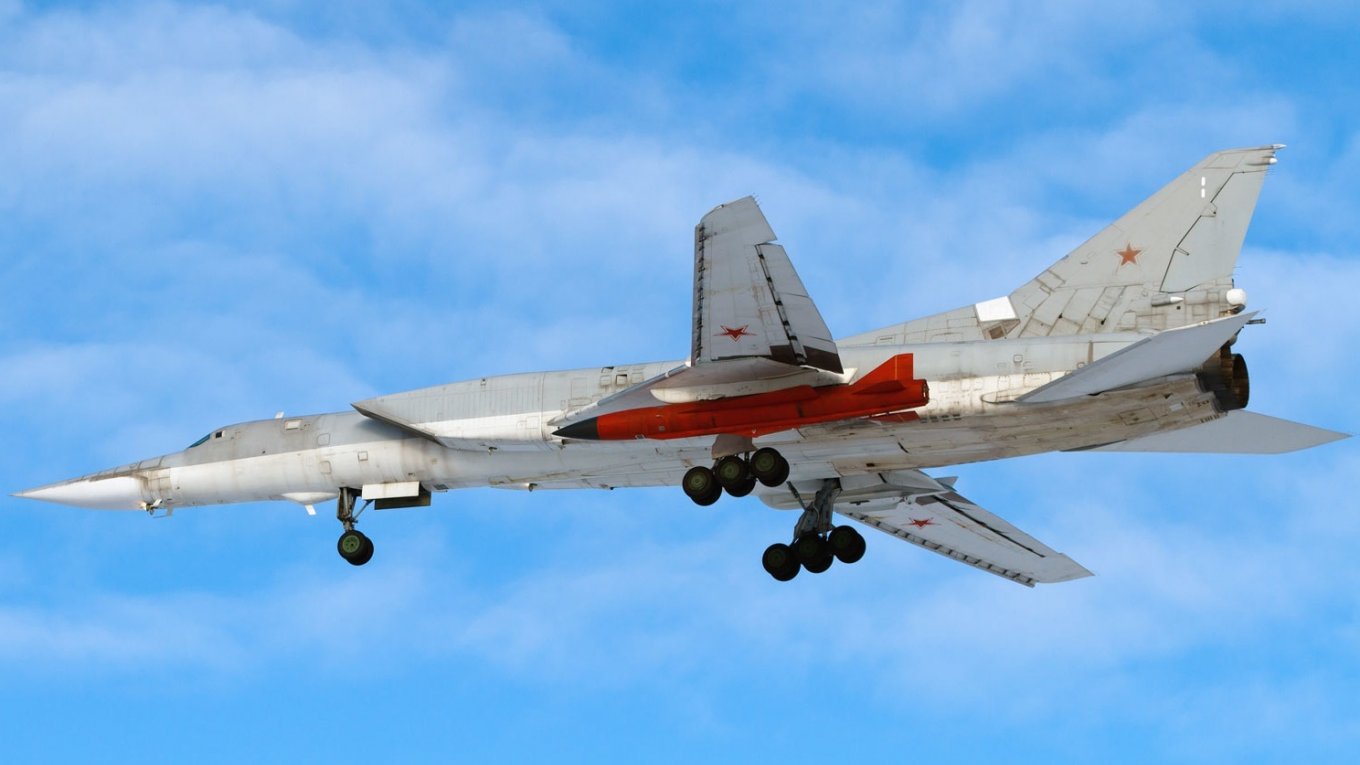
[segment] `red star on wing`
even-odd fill
[[[934,525],[934,520],[929,518],[923,519],[916,519],[914,518],[910,520],[910,525],[916,526],[918,528],[923,528],[929,525]]]
[[[751,336],[754,334],[747,331],[749,325],[744,325],[738,328],[734,328],[723,326],[721,334],[730,337],[734,342],[738,341],[743,336]]]
[[[1116,252],[1121,258],[1121,265],[1132,263],[1137,265],[1137,256],[1144,250],[1132,248],[1131,243],[1126,243],[1126,247],[1121,251]]]

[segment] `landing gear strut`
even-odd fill
[[[855,563],[865,555],[866,542],[857,530],[849,526],[833,526],[832,508],[841,491],[840,479],[826,479],[809,505],[790,482],[789,488],[804,509],[795,526],[792,542],[771,544],[762,555],[762,566],[777,581],[790,581],[803,569],[811,573],[823,573],[837,560],[845,564]],[[790,464],[775,448],[763,447],[744,457],[740,454],[727,454],[719,458],[711,468],[701,465],[690,468],[682,478],[682,489],[697,505],[708,506],[713,504],[725,493],[738,498],[750,494],[758,482],[770,488],[784,484],[789,478]],[[747,438],[744,447],[735,447],[732,451],[750,450],[753,446]],[[727,450],[720,441],[715,450],[720,453]]]
[[[357,492],[349,488],[341,488],[337,504],[337,519],[341,522],[345,529],[337,541],[337,549],[342,558],[354,566],[364,565],[372,558],[374,551],[374,544],[368,537],[355,528],[357,517],[367,507],[367,503],[355,511]]]
[[[733,497],[742,497],[750,494],[758,483],[771,487],[779,486],[787,480],[790,470],[788,461],[774,449],[766,447],[756,450],[749,460],[739,455],[728,455],[718,459],[713,467],[697,466],[687,471],[682,481],[682,489],[696,504],[707,506],[716,502],[724,491]]]
[[[862,558],[866,549],[865,539],[851,526],[833,526],[832,521],[832,507],[841,490],[839,479],[827,479],[818,491],[811,504],[806,506],[795,527],[793,544],[776,543],[767,548],[762,558],[762,566],[775,580],[788,581],[794,578],[801,568],[811,573],[823,573],[837,560],[845,564],[855,563]],[[801,503],[801,497],[791,484],[790,488]]]

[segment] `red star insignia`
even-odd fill
[[[730,337],[734,342],[738,341],[743,336],[751,336],[754,334],[747,331],[749,325],[744,325],[738,328],[734,328],[723,326],[721,334]]]
[[[1126,247],[1121,251],[1116,252],[1121,258],[1121,265],[1132,263],[1137,264],[1136,258],[1144,250],[1132,248],[1131,243],[1126,243]]]
[[[916,526],[918,528],[923,528],[929,525],[934,525],[933,520],[929,518],[923,519],[913,519],[910,520],[910,525]]]

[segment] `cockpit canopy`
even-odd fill
[[[219,439],[223,437],[226,429],[219,429],[209,433],[195,441],[186,448],[191,449],[197,447],[211,440]]]

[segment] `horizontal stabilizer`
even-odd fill
[[[1091,395],[1194,369],[1200,366],[1216,351],[1233,337],[1256,313],[1244,313],[1191,326],[1167,330],[1138,341],[1020,397],[1017,401],[1025,403],[1045,403]]]
[[[1187,428],[1155,434],[1095,448],[1091,451],[1246,454],[1277,454],[1301,450],[1347,438],[1347,434],[1238,409],[1209,422]]]

